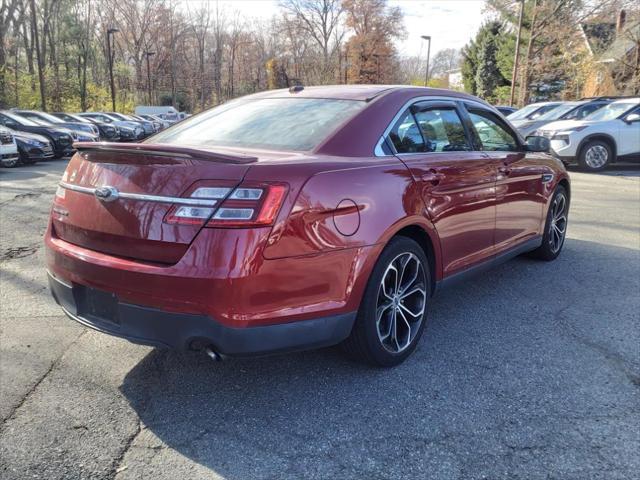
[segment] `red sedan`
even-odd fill
[[[451,91],[409,87],[365,86],[335,86],[269,91],[235,100],[190,118],[138,144],[80,143],[62,178],[54,200],[46,236],[47,264],[52,294],[68,316],[92,328],[142,344],[207,351],[211,356],[262,354],[319,347],[342,343],[348,352],[369,363],[390,367],[403,361],[415,348],[424,329],[430,298],[438,287],[525,252],[553,261],[561,251],[566,233],[570,193],[569,178],[562,164],[547,153],[548,140],[536,136],[524,140],[494,108],[472,96]]]

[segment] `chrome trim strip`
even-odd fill
[[[213,207],[218,203],[216,200],[175,197],[162,196],[143,194],[138,194],[122,192],[118,192],[118,198],[132,200],[171,204],[195,206]],[[86,187],[60,182],[60,186],[63,188],[80,193],[95,195],[96,188],[90,187]]]

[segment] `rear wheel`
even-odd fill
[[[613,159],[613,151],[610,145],[606,142],[599,140],[595,140],[587,143],[581,150],[579,158],[579,163],[582,168],[588,171],[594,172],[604,170]]]
[[[561,251],[564,243],[568,222],[568,216],[569,202],[566,190],[563,186],[559,185],[555,191],[548,211],[542,243],[540,247],[532,252],[532,256],[540,259],[549,261],[557,258]]]
[[[431,287],[428,260],[419,244],[407,237],[395,237],[390,241],[381,254],[368,282],[352,333],[343,345],[346,351],[355,359],[377,366],[390,367],[400,364],[413,352],[423,332],[426,315],[426,309]]]

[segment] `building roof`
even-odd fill
[[[624,32],[618,35],[608,48],[599,55],[599,62],[613,62],[622,59],[635,48],[640,40],[640,23],[635,25],[624,30]]]
[[[585,23],[580,25],[584,35],[588,47],[592,54],[597,57],[601,55],[614,41],[616,37],[616,24],[608,22],[594,22],[590,23]]]

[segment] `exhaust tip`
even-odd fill
[[[209,356],[213,361],[217,362],[220,362],[224,360],[223,356],[215,351],[209,346],[206,346],[204,350],[208,357]]]

